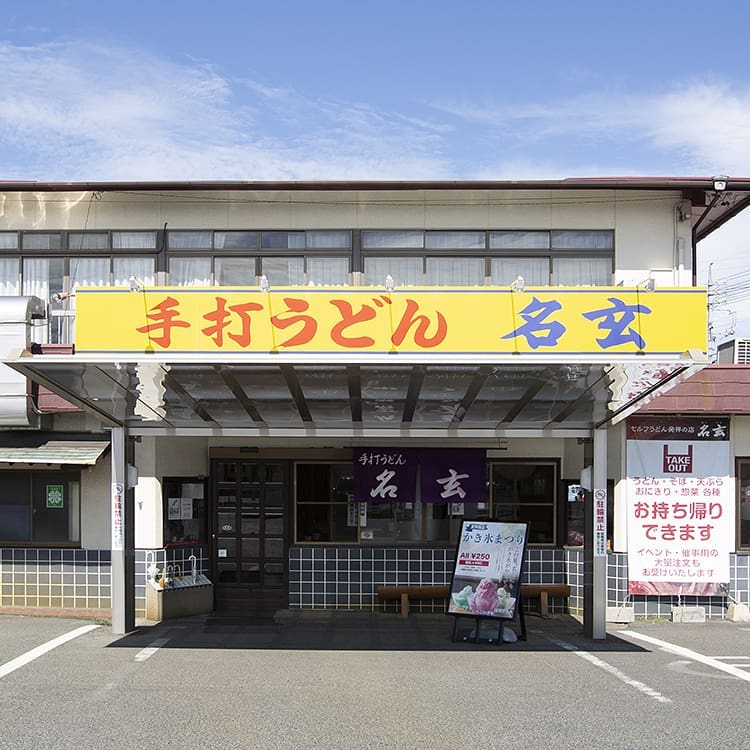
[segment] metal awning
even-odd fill
[[[107,362],[79,360],[78,356],[53,358],[34,356],[15,361],[11,366],[114,426],[126,426],[132,434],[199,434],[305,438],[335,436],[349,439],[406,436],[445,438],[449,434],[480,439],[517,435],[583,434],[623,415],[645,394],[682,379],[695,370],[694,362],[623,364],[532,364],[364,363],[236,362],[174,361]]]
[[[49,465],[94,465],[109,447],[109,441],[51,441],[36,447],[6,447],[0,446],[0,464]]]

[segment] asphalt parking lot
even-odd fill
[[[528,640],[511,643],[488,643],[497,630],[482,628],[479,642],[462,638],[472,634],[473,620],[462,620],[457,642],[452,641],[453,617],[415,614],[408,618],[380,613],[282,611],[264,621],[208,616],[146,624],[124,637],[114,636],[107,627],[80,620],[0,615],[0,748],[161,747],[244,748],[481,748],[521,742],[524,747],[556,747],[562,744],[622,748],[654,743],[662,747],[746,747],[749,721],[745,718],[750,689],[750,626],[720,621],[700,624],[644,623],[610,627],[606,640],[587,640],[578,621],[565,616],[527,617]]]

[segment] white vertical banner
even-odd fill
[[[629,419],[627,425],[627,493],[629,594],[710,595],[718,593],[720,585],[730,580],[729,561],[735,538],[735,488],[732,476],[728,418],[639,417]]]
[[[124,485],[120,483],[112,483],[111,508],[112,517],[111,522],[112,537],[111,538],[111,548],[114,552],[124,550]]]
[[[606,535],[607,531],[607,494],[605,489],[595,489],[593,493],[594,513],[594,536],[593,555],[596,557],[606,557],[607,553]]]

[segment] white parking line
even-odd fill
[[[750,673],[731,665],[722,663],[719,658],[706,656],[692,650],[658,639],[632,631],[618,631],[618,635],[628,637],[647,642],[664,650],[681,656],[691,660],[714,668],[718,670],[723,671],[742,680],[750,682]]]
[[[0,666],[0,678],[5,676],[61,645],[99,627],[99,625],[93,624],[80,627],[63,635],[51,640]]]
[[[150,646],[143,649],[136,654],[134,658],[135,662],[142,662],[144,661],[153,655],[168,642],[169,638],[164,638],[162,639],[158,639],[152,642]]]
[[[713,658],[720,660],[724,660],[731,661],[733,660],[738,661],[745,661],[750,660],[750,656],[733,655],[731,656],[714,656]]]
[[[630,677],[612,665],[588,652],[576,649],[576,647],[564,641],[549,638],[550,641],[612,675],[626,684],[634,688],[660,703],[672,703],[671,699],[663,695],[645,684]]]

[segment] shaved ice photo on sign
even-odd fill
[[[507,587],[500,582],[490,579],[482,579],[475,587],[464,579],[455,579],[456,586],[460,587],[462,583],[466,583],[458,592],[452,590],[448,613],[487,616],[512,617],[516,599],[511,594]]]

